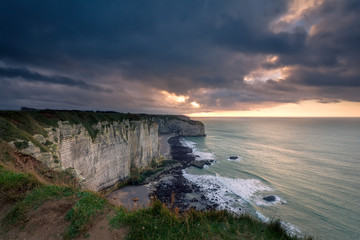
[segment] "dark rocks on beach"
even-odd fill
[[[190,162],[195,160],[195,156],[192,153],[192,149],[188,147],[183,146],[180,141],[180,139],[181,137],[176,136],[178,137],[173,137],[168,140],[168,142],[170,145],[170,153],[171,155],[173,160],[177,160],[178,161],[182,164],[184,168],[188,166]]]
[[[164,169],[149,177],[144,181],[144,184],[147,184],[158,179],[167,174],[171,174],[171,172],[176,171],[183,169],[182,164],[178,163],[175,163],[165,167]]]
[[[180,141],[181,137],[176,136],[169,139],[168,142],[171,148],[170,152],[173,159],[179,161],[182,167],[181,168],[177,167],[172,169],[164,175],[160,176],[159,181],[153,183],[154,192],[149,195],[155,195],[162,202],[172,207],[176,207],[183,211],[193,208],[198,210],[202,210],[216,208],[218,204],[211,202],[204,196],[204,192],[195,184],[187,180],[182,173],[182,169],[183,169],[192,165],[202,168],[205,164],[210,166],[211,162],[206,160],[202,161],[195,161],[195,157],[192,153],[192,149],[188,147],[183,146]]]
[[[197,161],[192,161],[191,160],[190,165],[201,169],[205,166],[203,165],[211,165],[211,162],[207,160],[201,160]]]
[[[268,195],[270,196],[263,197],[263,201],[264,200],[268,202],[274,202],[276,199],[276,197],[272,195]]]
[[[237,160],[238,158],[238,156],[234,156],[236,155],[232,156],[229,156],[229,159],[232,160]]]

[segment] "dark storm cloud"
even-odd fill
[[[87,83],[81,80],[75,80],[71,78],[62,76],[48,76],[23,68],[6,68],[0,67],[0,81],[4,78],[20,78],[26,81],[30,81],[41,82],[56,84],[71,86],[77,87],[88,90],[103,91],[111,92],[111,91],[91,84],[87,84]]]
[[[305,48],[301,51],[294,54],[287,54],[282,55],[279,62],[283,65],[290,65],[301,66],[295,71],[293,71],[289,79],[299,84],[324,87],[328,86],[347,87],[360,87],[360,19],[360,2],[355,0],[343,1],[332,1],[328,0],[319,8],[309,13],[309,18],[317,19],[314,28],[314,33],[308,37]],[[339,89],[339,96],[341,96],[341,90]]]
[[[360,101],[351,87],[359,88],[360,62],[359,0],[337,1],[325,0],[320,7],[306,12],[306,21],[316,25],[316,32],[310,36],[309,31],[301,22],[290,30],[274,32],[269,24],[285,14],[291,1],[278,0],[240,1],[208,1],[202,0],[180,1],[87,1],[83,0],[67,1],[40,1],[2,0],[0,4],[0,81],[17,81],[40,82],[42,88],[55,84],[87,90],[88,94],[78,95],[71,91],[52,90],[59,102],[71,95],[72,102],[79,105],[95,104],[90,98],[96,98],[97,106],[115,106],[121,109],[144,109],[144,105],[153,104],[150,94],[143,90],[139,93],[127,88],[132,84],[139,83],[146,87],[185,95],[195,93],[189,96],[210,109],[226,105],[229,109],[239,103],[294,102],[304,99],[344,99]],[[293,67],[284,81],[269,81],[252,85],[243,81],[244,77],[258,68],[275,69],[286,66]],[[5,94],[5,87],[0,90],[2,95],[32,100],[30,91],[21,91],[22,84],[8,88],[9,93]],[[280,58],[275,63],[263,63],[268,54],[276,55]],[[54,72],[58,74],[47,75],[28,69],[41,69],[45,72]],[[211,94],[202,95],[198,90],[204,88],[211,89]],[[51,98],[43,88],[44,93],[41,102]],[[112,92],[104,95],[110,87]]]
[[[242,20],[243,19],[233,19],[225,19],[215,34],[214,39],[216,43],[230,48],[231,49],[242,52],[270,54],[288,54],[294,52],[298,52],[303,49],[306,37],[305,31],[301,28],[296,29],[295,33],[280,32],[282,33],[273,33],[266,29],[266,26],[255,28]]]

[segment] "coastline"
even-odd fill
[[[198,210],[209,210],[217,207],[219,205],[206,198],[204,193],[201,191],[200,187],[186,179],[183,175],[183,169],[191,166],[191,162],[195,161],[195,157],[192,153],[192,149],[181,144],[180,140],[182,136],[173,136],[168,138],[167,142],[170,148],[170,155],[172,159],[179,162],[176,167],[168,171],[149,183],[148,187],[149,191],[149,196],[153,196],[159,199],[159,200],[172,208],[177,208],[181,211],[185,211],[191,208]]]

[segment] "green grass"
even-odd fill
[[[66,228],[63,235],[65,239],[70,239],[75,238],[86,232],[86,231],[96,215],[98,213],[103,209],[106,203],[104,199],[97,195],[93,193],[89,192],[80,192],[76,195],[81,198],[78,200],[73,208],[67,212],[66,217],[67,220],[70,221],[70,225]]]
[[[19,139],[28,142],[30,141],[34,143],[34,145],[38,146],[42,152],[49,152],[50,150],[49,148],[43,145],[34,138],[31,136],[37,133],[44,133],[45,130],[41,128],[35,128],[38,130],[31,130],[31,131],[27,128],[23,128],[24,125],[19,124],[16,119],[11,119],[1,118],[2,115],[4,115],[4,112],[0,111],[0,138],[5,141],[7,142],[14,141]],[[26,143],[19,145],[20,149],[24,148]],[[9,115],[12,116],[14,115]],[[37,132],[32,132],[35,131]]]
[[[18,173],[10,171],[5,169],[0,165],[0,194],[9,200],[17,200],[21,199],[26,195],[27,191],[31,190],[36,187],[40,185],[37,181],[33,175],[26,173]]]
[[[65,197],[69,197],[74,195],[74,189],[67,187],[62,187],[54,185],[41,185],[36,188],[25,196],[25,198],[15,204],[10,211],[6,214],[2,220],[2,226],[8,228],[16,226],[20,226],[24,224],[26,220],[26,215],[28,211],[37,209],[40,206],[47,200],[52,199],[59,199]]]
[[[38,208],[47,200],[56,200],[64,198],[77,199],[77,201],[73,207],[66,213],[66,218],[70,223],[63,233],[63,237],[66,239],[70,239],[75,238],[86,232],[94,218],[107,204],[106,200],[99,195],[91,192],[83,191],[74,188],[54,185],[43,185],[37,182],[31,174],[25,173],[17,173],[4,169],[0,164],[0,184],[1,196],[9,196],[8,199],[15,200],[16,202],[14,206],[9,210],[1,220],[1,227],[6,230],[18,226],[24,226],[27,220],[27,216],[29,212]]]
[[[211,239],[259,239],[294,240],[298,238],[289,236],[281,226],[279,221],[275,221],[271,223],[267,224],[248,216],[235,216],[226,211],[213,211],[203,212],[191,210],[181,215],[175,211],[167,209],[161,202],[155,201],[152,207],[133,211],[128,211],[122,207],[118,209],[115,216],[109,221],[113,228],[129,227],[127,239]]]
[[[0,140],[0,163],[14,162],[16,159],[14,155],[14,148],[9,145],[8,143],[1,139]]]

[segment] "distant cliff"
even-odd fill
[[[159,127],[159,134],[164,134],[175,133],[181,136],[205,136],[205,128],[203,123],[199,121],[194,121],[189,119],[191,118],[185,116],[163,115],[161,116],[155,116],[154,115],[153,120],[158,123]]]
[[[119,181],[129,178],[130,174],[130,167],[134,166],[140,169],[146,167],[160,156],[158,138],[158,134],[171,133],[186,136],[205,136],[204,125],[200,122],[191,120],[183,116],[132,114],[126,114],[110,112],[55,111],[51,110],[38,111],[31,109],[30,111],[0,111],[0,138],[6,141],[23,153],[33,156],[45,164],[55,169],[72,171],[87,188],[98,191],[114,184]]]

